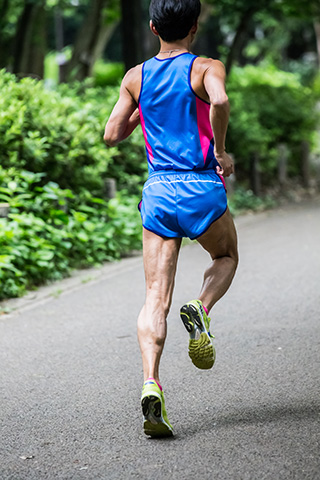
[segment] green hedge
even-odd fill
[[[147,172],[142,134],[139,129],[130,143],[126,142],[115,148],[107,149],[102,140],[105,123],[116,101],[119,89],[112,87],[104,89],[90,87],[86,84],[60,85],[56,91],[45,88],[43,83],[27,78],[17,82],[13,75],[0,71],[0,155],[2,167],[24,169],[34,172],[44,172],[43,181],[54,181],[62,188],[71,188],[75,193],[86,187],[93,195],[103,195],[104,178],[111,177],[116,179],[120,188],[128,188],[131,193],[138,193],[141,183]]]
[[[118,86],[125,72],[124,65],[123,63],[107,63],[102,60],[99,60],[95,63],[93,75],[94,81],[95,86],[101,86],[103,87],[109,85]]]
[[[72,268],[78,268],[99,264],[105,261],[119,258],[123,254],[133,249],[141,248],[141,224],[137,207],[138,197],[123,198],[120,196],[107,202],[99,198],[92,197],[89,192],[84,190],[77,197],[68,189],[61,189],[56,183],[52,182],[42,185],[43,175],[25,171],[18,171],[14,169],[4,170],[0,167],[0,201],[7,201],[10,206],[9,218],[0,218],[0,300],[9,297],[19,296],[28,288],[41,284],[48,280],[57,280],[68,274]]]
[[[9,218],[0,219],[0,299],[23,294],[26,288],[67,275],[70,269],[96,264],[119,257],[128,251],[141,246],[141,225],[137,205],[147,173],[145,150],[141,129],[137,128],[130,138],[114,148],[106,149],[102,140],[105,122],[118,97],[119,87],[94,88],[88,83],[58,86],[55,90],[47,89],[43,83],[28,78],[18,81],[10,74],[0,71],[0,201],[10,204]],[[259,151],[265,181],[274,176],[276,165],[276,147],[279,142],[286,143],[291,151],[290,166],[293,175],[299,172],[298,148],[301,140],[311,140],[316,120],[313,97],[309,89],[301,85],[295,76],[271,68],[248,67],[234,70],[228,82],[228,91],[232,110],[227,145],[229,150],[235,154],[238,172],[247,175],[250,168],[250,157]],[[245,205],[261,208],[260,202],[245,192],[239,191],[232,207],[236,210]],[[109,201],[104,200],[104,185],[107,178],[116,178],[119,191],[117,198]]]
[[[264,184],[272,181],[277,171],[278,143],[285,143],[290,151],[289,166],[289,173],[297,176],[300,172],[300,163],[301,159],[300,148],[303,139],[312,143],[315,129],[318,121],[315,108],[315,96],[310,88],[303,86],[296,75],[278,70],[271,66],[248,66],[244,68],[233,68],[227,87],[231,106],[231,115],[227,143],[228,150],[234,153],[236,159],[237,171],[242,177],[248,176],[253,155],[259,153]]]
[[[10,218],[0,219],[0,299],[21,295],[26,289],[67,275],[71,269],[93,265],[116,258],[133,249],[141,247],[141,223],[137,207],[147,169],[142,134],[138,129],[130,140],[115,148],[107,149],[102,140],[105,122],[116,101],[119,88],[92,88],[89,84],[61,85],[55,90],[47,89],[43,83],[27,78],[18,81],[11,75],[1,70],[0,75],[0,202],[10,203]],[[104,200],[105,181],[109,178],[116,178],[119,192],[116,198],[109,201]]]
[[[126,189],[129,194],[138,194],[147,174],[144,144],[140,127],[135,131],[131,138],[112,149],[106,149],[102,141],[105,122],[118,97],[119,87],[93,88],[88,84],[62,85],[55,90],[47,90],[41,82],[26,78],[16,83],[14,76],[0,71],[0,149],[1,165],[5,168],[14,167],[35,172],[46,172],[43,181],[54,181],[62,188],[70,188],[75,193],[86,187],[94,196],[102,196],[104,179],[110,177],[115,178],[120,189]],[[301,140],[312,141],[317,119],[315,112],[315,97],[310,89],[302,85],[294,74],[280,71],[272,67],[257,67],[249,66],[242,69],[234,67],[227,84],[231,107],[231,115],[227,141],[227,149],[235,154],[238,173],[243,177],[248,176],[252,157],[257,151],[260,156],[264,182],[268,183],[275,176],[277,165],[277,144],[286,143],[291,153],[289,160],[289,172],[294,175],[299,174]]]

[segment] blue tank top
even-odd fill
[[[148,161],[149,172],[168,170],[200,170],[215,169],[218,164],[213,154],[214,144],[213,135],[209,117],[210,105],[195,94],[191,86],[190,78],[192,65],[197,56],[189,53],[184,53],[175,57],[162,60],[155,57],[145,62],[142,69],[142,81],[139,102],[140,119],[145,141]]]

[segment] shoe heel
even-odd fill
[[[143,398],[141,402],[142,410],[144,417],[149,417],[149,415],[151,415],[158,419],[162,418],[161,417],[161,402],[157,396],[151,395]]]
[[[187,306],[183,306],[180,311],[180,316],[183,323],[188,333],[192,333],[193,332],[195,327],[194,324],[192,317]]]
[[[200,317],[199,313],[196,308],[192,305],[189,306],[189,311],[192,317],[192,318],[197,326],[202,332],[204,329],[201,317]]]

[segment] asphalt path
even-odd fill
[[[104,266],[99,277],[83,279],[68,289],[63,282],[55,286],[56,294],[39,297],[0,318],[0,480],[88,479],[95,480],[149,479],[292,480],[320,480],[320,203],[314,202],[238,219],[240,265],[232,287],[212,312],[213,331],[216,336],[217,361],[212,371],[200,371],[193,366],[187,355],[188,336],[179,317],[179,308],[185,302],[197,296],[208,257],[197,244],[186,245],[181,252],[172,308],[168,320],[168,335],[161,367],[161,379],[165,392],[167,412],[176,434],[172,439],[151,440],[143,434],[140,401],[142,378],[140,355],[136,337],[136,319],[144,299],[144,281],[141,257],[126,259],[117,264]]]

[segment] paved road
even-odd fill
[[[161,374],[166,396],[167,410],[176,433],[174,439],[160,440],[147,439],[142,432],[139,399],[142,382],[139,351],[136,339],[136,320],[144,295],[141,258],[125,259],[120,265],[105,267],[101,276],[46,299],[35,301],[8,316],[0,316],[0,422],[0,480],[35,480],[56,479],[71,480],[148,479],[289,480],[320,479],[319,443],[320,439],[320,203],[287,208],[238,222],[241,259],[237,276],[229,293],[216,307],[213,320],[216,337],[217,361],[213,371],[199,371],[190,362],[187,353],[188,336],[178,316],[179,306],[196,295],[207,260],[206,254],[194,243],[182,249]]]

